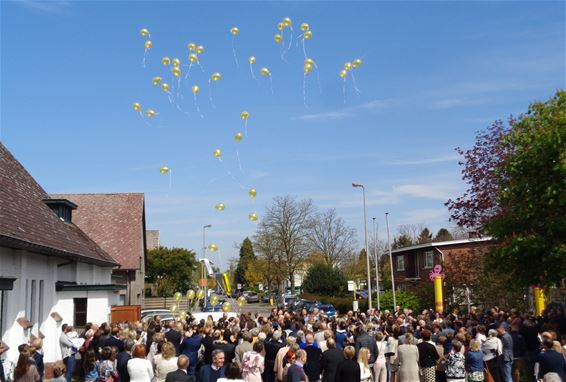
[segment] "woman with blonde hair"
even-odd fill
[[[398,347],[398,357],[400,381],[403,382],[419,382],[419,351],[417,347],[414,343],[414,336],[410,333],[406,333],[404,343]]]
[[[370,357],[370,350],[365,347],[361,347],[358,353],[358,362],[360,370],[360,382],[369,382],[372,376],[371,371],[369,367],[368,361]]]
[[[155,370],[156,382],[165,382],[166,377],[169,372],[177,371],[177,363],[176,350],[174,345],[170,342],[166,342],[162,345],[161,352],[161,357],[157,360]]]
[[[376,332],[375,337],[378,351],[378,355],[375,362],[373,366],[374,377],[375,382],[386,382],[387,376],[386,361],[385,354],[387,351],[387,343],[384,334],[381,332]]]
[[[476,339],[472,339],[470,342],[470,349],[465,355],[465,367],[467,375],[467,382],[483,382],[484,380],[483,354],[481,350],[481,344],[480,340]]]

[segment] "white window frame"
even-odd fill
[[[403,255],[399,256],[396,256],[396,270],[399,271],[405,271],[405,256]]]
[[[434,266],[434,252],[432,251],[427,251],[423,253],[424,261],[424,269],[432,269]]]

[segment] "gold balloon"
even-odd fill
[[[277,28],[279,31],[283,31],[285,27],[285,24],[282,22],[281,22],[277,24]]]
[[[177,312],[178,308],[178,305],[174,304],[170,307],[171,314],[172,313],[173,313]]]
[[[168,84],[167,83],[163,83],[162,82],[161,87],[164,92],[169,92],[169,88],[170,89]]]
[[[152,44],[151,40],[147,40],[144,45],[145,47],[145,49],[151,49],[152,45]]]
[[[192,42],[188,43],[187,47],[189,51],[195,51],[196,49],[196,44]]]
[[[215,149],[213,152],[214,157],[219,158],[221,157],[222,153],[220,149]]]
[[[218,246],[215,244],[210,244],[208,247],[209,251],[214,252],[218,251]]]
[[[197,289],[196,293],[196,297],[197,299],[201,299],[204,298],[204,290],[200,288],[198,289]]]
[[[256,213],[254,212],[255,213],[251,213],[248,215],[248,219],[253,222],[257,221],[258,219],[258,217]]]
[[[238,27],[233,27],[230,29],[230,33],[234,36],[238,35],[240,31]]]
[[[224,211],[225,207],[225,204],[220,202],[216,204],[215,209],[219,211]]]
[[[243,296],[239,296],[237,300],[237,304],[239,307],[243,307],[247,302],[246,298]]]
[[[307,40],[312,38],[313,34],[312,35],[312,31],[308,30],[310,31],[307,31],[305,32],[303,37]]]
[[[352,70],[353,67],[352,63],[348,62],[347,61],[344,65],[344,69],[348,71]]]
[[[264,67],[260,69],[260,74],[263,76],[270,76],[270,72],[268,68]]]
[[[215,307],[218,303],[218,296],[214,294],[211,295],[209,300],[212,307]]]
[[[248,193],[250,198],[254,199],[256,197],[257,193],[256,189],[255,188],[251,188]]]
[[[282,22],[285,27],[289,27],[292,26],[292,22],[290,18],[289,17],[285,17]]]
[[[309,30],[310,28],[309,24],[307,23],[302,23],[300,26],[301,31],[305,32]]]
[[[158,85],[161,83],[162,78],[158,76],[154,77],[153,77],[152,81],[153,85],[157,86]]]
[[[194,299],[195,295],[195,291],[191,289],[190,289],[186,292],[186,296],[188,300],[190,300]]]
[[[315,61],[314,60],[310,58],[306,58],[304,61],[305,64],[309,64],[313,66],[315,65]]]
[[[162,58],[162,64],[166,66],[169,65],[170,65],[171,61],[169,57],[166,56]]]
[[[222,304],[222,310],[225,312],[229,312],[232,308],[231,303],[228,301],[227,301]]]
[[[281,35],[282,34],[275,34],[274,37],[275,42],[280,43],[284,40],[283,39]]]
[[[143,27],[140,31],[140,35],[144,37],[149,36],[150,33],[148,29],[144,28]]]
[[[181,311],[179,314],[179,318],[182,322],[183,321],[185,320],[187,316],[187,312],[185,311]]]
[[[176,302],[179,302],[182,298],[182,294],[180,292],[176,292],[174,295],[174,298]]]
[[[201,54],[203,53],[205,49],[204,50],[204,46],[200,45],[196,47],[196,52],[197,54]]]
[[[345,79],[347,77],[348,73],[348,71],[343,69],[343,71],[342,69],[339,73],[339,76],[343,79]]]
[[[249,118],[249,112],[245,111],[242,111],[240,115],[241,119],[246,120]]]
[[[179,58],[173,58],[172,63],[174,67],[180,67],[181,62]]]
[[[229,295],[231,292],[231,285],[228,273],[224,272],[222,275],[222,283],[224,287],[227,294]]]
[[[180,77],[181,75],[181,69],[180,71],[179,67],[174,67],[172,70],[172,74],[176,77]]]
[[[193,94],[198,94],[200,90],[200,89],[198,85],[193,85],[191,89]]]
[[[254,64],[256,61],[256,57],[254,56],[250,56],[248,60],[250,64]]]
[[[353,68],[359,68],[361,66],[362,62],[362,60],[358,58],[354,60],[353,60],[352,64]]]
[[[234,141],[235,139],[236,143],[239,143],[243,138],[243,134],[241,132],[237,132],[234,136]]]
[[[188,57],[189,61],[192,63],[198,63],[199,61],[197,54],[193,53],[191,53]]]
[[[150,118],[154,117],[157,113],[152,109],[147,109],[145,113],[148,118]]]
[[[170,172],[170,168],[166,166],[164,166],[160,168],[160,173],[163,174],[168,174]]]
[[[211,80],[214,81],[219,81],[221,78],[221,73],[217,72],[216,72],[211,75]]]
[[[141,104],[137,102],[134,102],[132,105],[134,111],[139,112],[141,109]]]
[[[308,63],[305,63],[304,66],[304,73],[310,73],[313,69],[313,68],[312,64]]]

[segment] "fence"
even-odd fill
[[[188,300],[184,297],[178,304],[173,297],[145,297],[143,303],[142,310],[155,309],[168,309],[174,304],[178,305],[178,311],[184,310],[188,310]]]

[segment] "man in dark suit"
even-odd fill
[[[179,355],[177,362],[178,370],[168,373],[166,376],[165,382],[194,382],[194,378],[192,376],[188,375],[187,371],[189,364],[189,358],[184,355]]]
[[[325,382],[334,382],[336,379],[336,371],[338,366],[344,359],[343,352],[336,348],[336,343],[333,338],[329,338],[327,341],[328,350],[324,352],[322,356],[322,360],[321,364],[323,372],[322,381]]]
[[[306,335],[306,345],[304,348],[307,354],[307,362],[304,366],[304,372],[308,377],[310,382],[316,382],[320,380],[322,353],[322,352],[314,343],[314,335],[310,333]]]
[[[118,349],[118,353],[124,350],[124,343],[122,339],[120,339],[120,329],[118,326],[114,326],[111,330],[111,336],[107,339],[106,340],[105,339],[104,346],[115,347]]]
[[[172,343],[175,347],[177,357],[180,353],[180,346],[182,338],[182,333],[176,330],[176,325],[175,321],[170,321],[169,324],[169,329],[165,334],[165,338],[166,338],[168,342]]]
[[[275,360],[277,353],[284,345],[281,339],[282,332],[277,330],[272,335],[270,340],[264,343],[265,347],[265,353],[264,382],[275,382],[275,374],[274,370]]]
[[[303,368],[307,361],[308,360],[306,350],[301,349],[296,352],[296,359],[290,367],[289,366],[287,377],[287,382],[305,382],[309,380]]]
[[[545,338],[542,343],[543,349],[536,359],[539,365],[538,378],[540,381],[548,373],[556,373],[560,378],[560,380],[565,381],[566,379],[566,363],[562,354],[557,352],[553,350],[553,343],[552,339]]]
[[[130,377],[127,369],[127,365],[128,361],[132,358],[131,351],[135,343],[132,339],[125,341],[124,350],[118,353],[116,358],[117,366],[117,370],[119,374],[119,382],[130,382]]]
[[[207,364],[200,369],[199,382],[216,382],[220,378],[225,378],[225,369],[224,363],[225,359],[225,355],[223,351],[219,349],[214,349],[211,354],[212,364]]]
[[[35,352],[33,356],[33,358],[35,362],[37,370],[40,376],[40,382],[43,381],[45,367],[44,366],[42,344],[42,339],[38,338],[37,338],[32,341],[31,346],[35,348]]]

